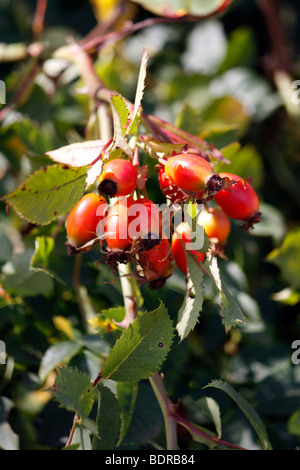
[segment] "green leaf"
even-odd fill
[[[191,330],[193,330],[199,319],[199,316],[202,309],[204,288],[202,283],[204,275],[202,269],[198,265],[196,261],[187,250],[188,279],[187,292],[183,303],[178,312],[178,316],[176,328],[182,341],[186,337],[187,337]]]
[[[38,236],[35,241],[35,251],[32,258],[31,257],[31,261],[30,268],[37,270],[46,270],[49,265],[49,260],[54,248],[55,243],[53,237]]]
[[[58,164],[56,165],[48,166],[36,171],[31,175],[13,192],[3,198],[6,202],[12,206],[19,216],[34,224],[45,225],[71,210],[83,194],[86,186],[87,167],[76,168]]]
[[[271,444],[270,444],[264,424],[259,416],[246,399],[232,388],[230,385],[220,380],[214,380],[204,388],[211,387],[221,390],[228,394],[237,404],[243,412],[250,422],[257,434],[265,450],[272,450]]]
[[[82,342],[68,341],[62,341],[50,346],[46,351],[42,359],[39,370],[39,376],[42,381],[46,378],[51,371],[62,362],[70,360],[74,356],[81,350],[82,346]]]
[[[241,323],[245,323],[245,318],[239,306],[221,278],[217,260],[216,256],[210,256],[205,264],[209,266],[209,270],[214,281],[219,291],[220,298],[220,302],[222,321],[225,327],[225,331],[228,332],[231,328],[236,326]]]
[[[189,225],[192,238],[193,245],[189,248],[205,253],[209,250],[211,243],[207,236],[207,235],[203,227],[198,220],[200,214],[204,207],[204,204],[188,203],[187,210],[184,215],[185,221]]]
[[[116,389],[117,397],[121,408],[122,414],[122,420],[120,437],[119,444],[124,438],[128,430],[131,423],[132,417],[134,410],[137,397],[139,383],[135,382],[123,383],[119,382]]]
[[[54,386],[53,393],[55,398],[63,408],[74,412],[79,416],[83,418],[87,418],[92,408],[95,397],[95,391],[89,376],[79,371],[79,370],[68,367],[64,367],[59,370]]]
[[[57,269],[58,264],[60,264],[61,260],[58,260],[54,252],[55,244],[54,238],[46,236],[37,236],[35,242],[35,250],[32,257],[30,261],[30,271],[43,272],[62,284],[66,285],[65,281],[61,279],[59,275],[56,273],[52,267],[53,266]]]
[[[136,135],[138,131],[139,119],[139,115],[141,111],[142,107],[141,105],[144,93],[147,67],[149,58],[147,51],[144,48],[142,58],[137,85],[135,98],[134,107],[128,128],[128,134]]]
[[[182,106],[176,118],[175,125],[188,133],[198,135],[201,128],[202,120],[199,111],[192,106],[191,104],[186,101]]]
[[[123,306],[116,306],[118,307],[113,307],[103,310],[101,310],[101,317],[104,316],[105,318],[109,318],[118,322],[120,322],[124,319],[125,313],[125,307]]]
[[[299,269],[300,259],[300,228],[297,227],[290,230],[285,237],[280,247],[273,250],[267,257],[267,261],[273,263],[278,266],[281,271],[283,278],[289,283],[292,288],[296,288],[300,287],[300,273]]]
[[[220,0],[200,0],[196,1],[184,0],[178,0],[170,2],[169,0],[131,0],[141,5],[146,9],[157,15],[168,17],[181,17],[187,15],[192,15],[198,17],[205,17],[217,12],[220,9],[224,9],[232,1]]]
[[[131,446],[132,443],[139,444],[144,444],[148,445],[150,441],[154,441],[161,431],[163,424],[163,417],[157,400],[149,381],[142,381],[138,383],[138,390],[133,413],[130,425],[127,434],[122,442],[122,446]]]
[[[218,404],[213,398],[209,397],[203,397],[198,400],[197,399],[197,404],[201,409],[201,410],[207,417],[211,419],[215,426],[217,432],[218,438],[221,438],[222,430],[221,420],[220,409]]]
[[[190,423],[180,422],[179,424],[186,428],[187,430],[190,434],[193,440],[209,447],[209,448],[213,448],[216,445],[214,441],[209,439],[208,436],[215,438],[217,437],[216,434],[209,430],[195,423]]]
[[[13,253],[13,248],[9,238],[9,235],[6,230],[4,225],[1,224],[0,227],[0,264],[2,264],[9,260],[12,257]]]
[[[125,100],[123,96],[115,92],[112,94],[111,101],[111,105],[113,120],[114,129],[113,144],[109,152],[120,149],[128,155],[132,157],[132,151],[127,140],[125,136],[126,135],[130,117],[128,108],[127,108]]]
[[[288,287],[287,287],[276,293],[271,296],[272,300],[274,300],[283,304],[293,306],[300,302],[300,289],[296,289],[294,290]]]
[[[1,276],[1,281],[4,289],[10,293],[24,297],[42,295],[46,295],[52,292],[53,286],[53,280],[46,274],[42,272],[30,271],[30,262],[33,254],[33,250],[27,250],[9,261],[2,267]]]
[[[9,127],[13,132],[23,143],[26,147],[28,152],[35,155],[43,155],[47,151],[53,146],[53,142],[47,131],[40,126],[35,122],[27,118],[23,119],[15,122]]]
[[[271,237],[276,244],[280,243],[284,237],[286,233],[286,224],[284,216],[282,212],[274,207],[261,201],[260,206],[261,218],[259,223],[254,225],[253,229],[251,229],[251,235],[259,236],[264,237]]]
[[[216,76],[210,83],[218,97],[233,96],[242,103],[247,112],[256,122],[260,122],[265,119],[275,111],[281,104],[281,99],[274,91],[268,82],[263,78],[253,69],[249,69],[245,67],[239,66],[228,70],[223,73]]]
[[[110,450],[114,449],[119,438],[121,421],[120,417],[121,413],[120,407],[117,399],[114,393],[107,387],[100,383],[97,386],[98,398],[98,409],[96,421],[98,429],[98,437],[94,437],[92,444],[93,450]]]
[[[299,437],[300,435],[300,409],[299,409],[294,413],[293,413],[291,417],[288,420],[287,426],[288,430],[289,433]]]
[[[145,312],[136,318],[122,334],[110,352],[103,369],[103,378],[122,382],[137,381],[148,377],[158,370],[168,353],[171,345],[173,334],[173,326],[170,318],[164,305],[160,304],[158,308],[151,312]]]
[[[231,69],[238,66],[252,67],[256,56],[256,47],[255,38],[253,32],[250,28],[244,27],[237,27],[229,36],[227,47],[227,52],[225,57],[219,69],[218,73],[222,73],[223,71]]]
[[[226,123],[222,124],[218,124],[218,126],[213,127],[210,129],[201,133],[200,136],[210,142],[218,148],[224,147],[233,143],[237,139],[238,135],[238,126],[235,124],[231,124]]]
[[[216,172],[228,172],[239,175],[241,177],[248,178],[252,178],[251,184],[256,190],[261,186],[263,182],[263,178],[264,168],[262,159],[255,147],[249,144],[244,146],[238,151],[232,155],[230,166],[230,167],[222,162],[217,162],[215,168]]]

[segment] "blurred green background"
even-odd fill
[[[272,35],[267,22],[274,26],[274,18],[266,17],[255,0],[236,0],[222,16],[202,21],[158,24],[137,32],[94,53],[95,67],[104,84],[133,102],[143,47],[149,52],[147,83],[143,103],[144,111],[161,117],[215,144],[232,161],[231,170],[241,176],[251,177],[261,200],[262,222],[253,230],[245,234],[234,221],[226,252],[229,261],[219,260],[222,273],[247,318],[247,324],[225,334],[212,286],[207,282],[203,311],[196,329],[181,343],[177,340],[163,368],[167,390],[174,402],[180,397],[186,413],[194,422],[209,427],[210,423],[196,402],[209,392],[203,388],[211,379],[221,378],[229,382],[255,406],[267,428],[274,449],[292,450],[299,446],[300,426],[300,365],[292,363],[292,343],[300,338],[300,192],[299,105],[291,106],[292,82],[300,77],[299,45],[300,3],[295,1],[274,2],[282,30]],[[0,281],[2,288],[0,302],[0,339],[6,342],[7,356],[6,365],[0,365],[0,448],[38,449],[59,448],[66,442],[73,415],[61,409],[44,390],[51,382],[51,370],[41,376],[40,364],[49,347],[60,342],[66,346],[65,360],[96,377],[102,357],[118,332],[92,338],[84,329],[74,286],[74,259],[68,257],[64,246],[65,234],[63,224],[59,231],[49,265],[49,273],[28,270],[37,235],[53,235],[58,223],[43,228],[31,226],[1,204],[0,225]],[[51,59],[51,51],[66,43],[67,38],[82,39],[95,27],[110,18],[120,2],[53,0],[48,2],[43,35],[37,39],[48,45],[37,62],[25,50],[34,40],[32,26],[36,3],[32,0],[2,0],[0,6],[0,79],[6,83],[6,105],[13,104],[2,120],[0,130],[0,197],[11,192],[33,171],[50,162],[45,156],[46,151],[87,138],[86,127],[89,121],[89,107],[86,95],[78,92],[82,86],[76,67]],[[98,252],[92,251],[82,257],[80,280],[96,312],[123,304],[119,282],[111,283],[112,275],[107,269],[96,267]],[[124,447],[149,448],[149,442],[162,440],[162,420],[153,395],[147,383],[142,383],[132,424]],[[224,439],[250,449],[260,448],[249,424],[231,400],[219,391],[209,391],[221,406]],[[177,269],[161,291],[150,291],[143,285],[144,309],[153,310],[162,299],[174,320],[183,300],[185,281]],[[121,28],[125,17],[137,22],[155,15],[128,0],[115,28]],[[150,165],[147,193],[157,203],[163,202],[155,171]],[[21,83],[37,63],[39,68],[25,94],[18,96]],[[183,448],[202,448],[182,433],[180,443]],[[282,78],[282,56],[273,55],[284,47],[284,82]],[[154,413],[145,412],[145,396],[151,409]]]

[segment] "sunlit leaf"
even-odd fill
[[[63,165],[51,165],[43,168],[30,175],[15,191],[4,197],[6,203],[11,205],[18,215],[34,224],[45,225],[71,210],[83,194],[86,186],[87,167],[75,168]]]
[[[59,402],[61,406],[69,410],[77,413],[77,415],[83,418],[87,418],[92,408],[95,397],[95,391],[88,375],[76,369],[68,367],[62,367],[59,371],[54,385],[53,392],[55,399]]]
[[[24,297],[51,294],[53,287],[53,279],[43,272],[37,272],[30,270],[30,262],[33,254],[32,250],[28,250],[16,256],[9,261],[2,267],[1,280],[3,288],[8,292],[16,295],[20,295]]]
[[[173,329],[172,322],[163,304],[161,304],[157,309],[152,312],[146,312],[138,316],[134,321],[122,334],[115,344],[107,358],[103,370],[103,378],[110,379],[119,382],[137,381],[148,377],[158,370],[168,353],[171,345],[173,334]]]
[[[220,272],[218,265],[217,258],[214,256],[210,256],[206,265],[209,267],[209,271],[218,289],[219,293],[219,304],[221,309],[221,313],[222,321],[225,327],[225,331],[228,332],[231,328],[240,324],[244,324],[246,319],[239,306],[235,299],[225,284],[221,277]]]
[[[233,389],[229,384],[220,380],[214,380],[204,388],[213,387],[223,391],[229,395],[237,404],[243,412],[248,419],[258,435],[262,444],[264,449],[272,450],[264,424],[261,419],[257,413],[254,409],[244,397]]]
[[[202,309],[204,288],[203,285],[203,272],[193,257],[187,251],[187,261],[189,277],[188,282],[188,289],[183,303],[178,312],[178,317],[176,327],[181,340],[188,336],[188,335],[195,327],[199,319],[200,313]]]
[[[90,141],[78,142],[67,145],[51,151],[47,151],[46,153],[53,161],[75,167],[80,167],[92,164],[100,155],[106,143],[101,140],[88,140]]]

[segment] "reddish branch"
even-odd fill
[[[38,40],[41,36],[44,29],[44,23],[47,6],[47,1],[49,0],[37,0],[37,4],[34,18],[33,23],[33,32],[35,40]]]
[[[266,69],[272,72],[276,70],[282,70],[291,73],[292,69],[290,53],[291,52],[286,33],[281,20],[280,15],[278,0],[257,0],[257,4],[264,17],[269,37],[270,46],[270,50],[265,58],[264,63]]]

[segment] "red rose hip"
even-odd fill
[[[250,184],[236,175],[231,173],[221,173],[218,175],[222,178],[228,178],[238,182],[229,186],[228,188],[222,190],[215,194],[214,199],[226,215],[231,218],[237,220],[246,221],[252,218],[255,223],[255,216],[259,217],[259,199],[256,192]]]
[[[130,161],[123,159],[116,159],[108,162],[104,165],[103,170],[99,178],[99,183],[98,190],[100,194],[106,195],[112,197],[124,196],[128,195],[133,192],[136,186],[138,177],[138,173],[136,168]]]
[[[82,197],[78,203],[74,206],[69,215],[66,224],[68,243],[76,247],[80,247],[97,237],[97,227],[99,223],[103,218],[107,205],[106,200],[102,197],[93,193],[88,193]]]
[[[206,160],[198,155],[190,154],[178,154],[168,159],[165,165],[165,170],[166,174],[172,182],[184,191],[197,193],[202,190],[205,189],[207,181],[214,175],[214,170],[210,163]]]

